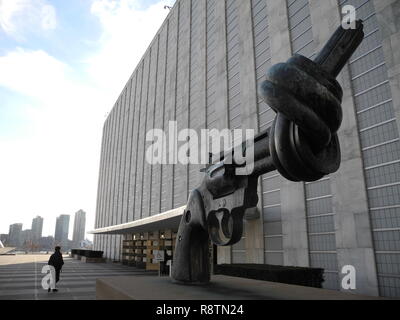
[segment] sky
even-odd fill
[[[56,217],[62,214],[70,214],[70,238],[72,238],[73,216],[80,208],[86,212],[86,230],[93,230],[96,204],[102,129],[105,119],[137,64],[169,12],[164,6],[172,6],[175,0],[0,0],[0,233],[8,233],[10,223],[23,223],[23,229],[30,229],[32,220],[37,215],[44,217],[43,236],[54,235]]]

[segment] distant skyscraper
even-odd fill
[[[32,220],[32,228],[31,226],[32,234],[32,240],[36,242],[42,237],[43,219],[42,217],[38,216]]]
[[[68,245],[68,241],[69,225],[70,216],[68,215],[59,215],[61,216],[57,217],[56,223],[55,236],[55,244],[58,245],[65,247]]]
[[[9,233],[9,246],[17,247],[21,246],[21,242],[22,238],[21,239],[22,227],[22,223],[16,223],[11,225],[10,224]]]
[[[80,210],[75,213],[74,223],[73,236],[73,244],[75,247],[80,246],[80,242],[84,240],[85,238],[85,231],[86,217],[86,213],[82,210]]]
[[[32,230],[28,229],[26,230],[22,230],[21,233],[21,246],[27,246],[31,244],[32,238]]]

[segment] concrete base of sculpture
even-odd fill
[[[206,285],[184,285],[175,283],[168,277],[146,276],[114,277],[97,279],[96,286],[96,298],[99,300],[365,300],[382,299],[382,298],[345,293],[337,291],[292,285],[234,277],[219,275],[214,275],[210,283]]]

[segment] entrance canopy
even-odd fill
[[[185,208],[184,206],[156,215],[152,216],[126,223],[102,228],[96,229],[88,233],[95,234],[130,234],[144,232],[149,232],[167,229],[177,230],[182,216]]]

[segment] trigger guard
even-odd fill
[[[218,219],[218,213],[220,213],[220,211],[212,211],[208,216],[207,222],[209,234],[212,241],[215,245],[222,246],[227,246],[229,243],[230,239],[227,227],[223,227],[225,223],[222,223],[223,220],[229,220],[229,213],[225,212],[222,213],[223,215],[221,219]],[[226,239],[223,240],[221,237],[221,230],[223,234],[223,235]]]
[[[235,216],[234,212],[230,213],[227,208],[223,208],[216,211],[210,212],[207,219],[208,231],[211,239],[214,244],[220,246],[227,246],[232,245],[240,241],[242,236],[243,226],[243,218],[244,210],[239,210],[243,213],[237,212]],[[222,213],[221,219],[218,219],[218,213]],[[225,239],[220,238],[222,234]]]
[[[230,219],[230,215],[228,212],[224,212],[222,218],[220,222],[220,226],[223,234],[226,238],[231,238],[232,230],[230,230],[229,225],[230,221],[233,221]]]

